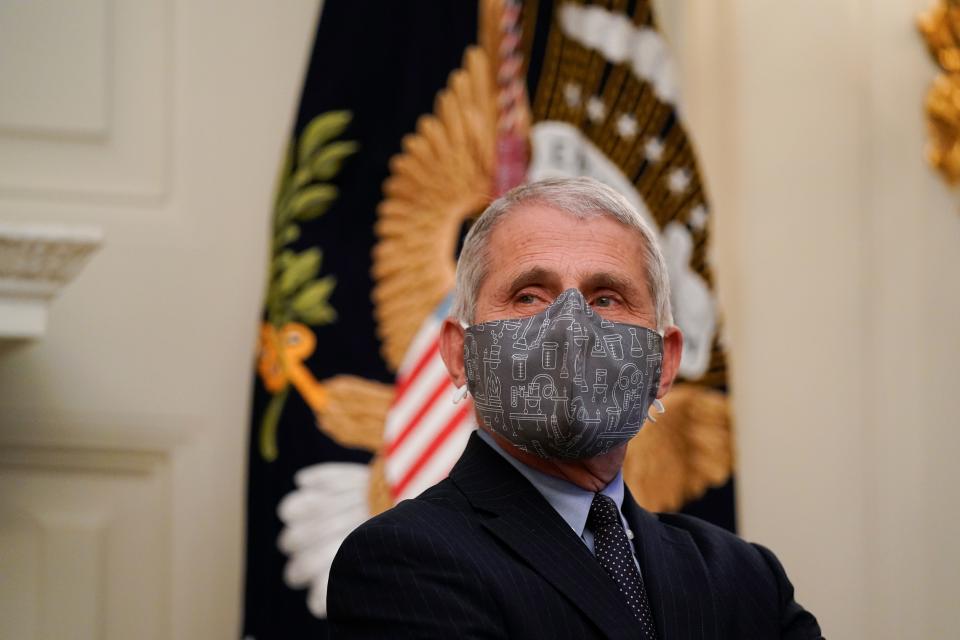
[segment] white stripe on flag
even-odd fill
[[[414,338],[406,353],[396,376],[398,381],[404,379],[410,370],[420,358],[422,354],[432,347],[433,343],[440,335],[440,331],[441,323],[432,316],[425,321],[425,322]]]
[[[441,358],[437,355],[430,360],[417,377],[409,385],[403,395],[396,399],[394,406],[389,410],[386,422],[384,438],[387,449],[396,440],[435,390],[438,385],[449,380],[447,371]],[[450,384],[451,389],[446,398],[447,404],[451,403],[454,387]],[[436,402],[437,407],[444,402],[444,397],[439,397]]]
[[[460,409],[460,405],[454,405],[452,401],[454,386],[449,381],[435,403],[403,441],[386,459],[386,468],[387,478],[392,485],[401,479],[411,466],[417,462],[421,455],[434,439],[450,421]]]
[[[475,424],[474,412],[470,412],[467,417],[458,426],[456,430],[434,454],[430,459],[419,471],[396,499],[400,500],[415,497],[428,488],[445,478],[462,453]]]

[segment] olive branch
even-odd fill
[[[319,115],[307,124],[298,140],[289,145],[281,167],[275,199],[272,230],[272,257],[266,297],[266,321],[278,330],[292,321],[312,326],[326,325],[336,321],[336,311],[328,301],[337,283],[334,275],[319,276],[322,264],[322,251],[316,247],[297,252],[288,247],[301,237],[300,223],[313,220],[326,213],[339,194],[337,187],[327,182],[339,173],[345,159],[358,151],[357,142],[334,140],[346,129],[352,118],[350,111],[331,111]],[[289,392],[289,384],[272,396],[261,421],[259,444],[261,456],[269,462],[275,460],[278,454],[276,439],[277,425]],[[283,361],[281,349],[277,355]]]

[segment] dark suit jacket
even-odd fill
[[[405,501],[356,529],[342,544],[331,568],[328,613],[333,638],[506,638],[535,639],[638,638],[638,625],[614,583],[572,529],[524,477],[474,434],[451,476],[413,500]],[[636,537],[634,542],[660,640],[687,639],[821,638],[816,620],[794,601],[792,586],[774,555],[763,547],[749,544],[722,529],[684,515],[653,515],[640,508],[628,493],[622,509]]]

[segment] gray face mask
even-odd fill
[[[467,381],[481,423],[522,450],[545,458],[584,459],[600,455],[636,436],[645,420],[650,404],[655,400],[661,373],[663,338],[655,331],[639,326],[607,321],[592,309],[578,290],[572,288],[562,293],[547,309],[536,315],[520,319],[498,320],[470,326],[465,331],[464,353]]]

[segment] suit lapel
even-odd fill
[[[610,638],[624,639],[636,637],[637,623],[614,583],[569,526],[530,483],[497,453],[473,434],[462,457],[450,474],[451,479],[477,510],[486,513],[481,525],[574,604]]]
[[[627,489],[622,510],[635,535],[635,543],[645,585],[660,640],[705,639],[719,637],[719,618],[705,565],[699,550],[689,532],[662,523],[653,515],[638,506]]]

